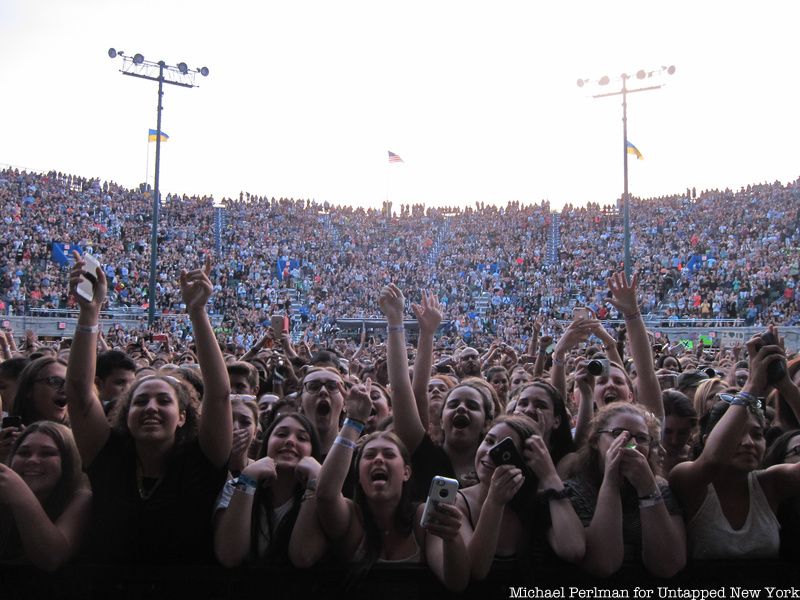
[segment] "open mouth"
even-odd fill
[[[372,472],[370,478],[373,483],[378,482],[388,482],[388,473],[382,470],[377,470]]]
[[[58,398],[54,399],[54,404],[60,408],[63,408],[67,406],[67,402],[66,398]]]
[[[468,427],[470,423],[470,418],[463,414],[457,414],[453,419],[453,427],[458,429],[462,429]]]
[[[603,397],[603,399],[605,404],[613,403],[614,402],[618,400],[618,398],[616,394],[609,394]]]
[[[322,416],[328,416],[331,412],[331,407],[330,403],[324,401],[320,401],[317,405],[316,411],[317,415]]]

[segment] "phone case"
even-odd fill
[[[524,473],[526,469],[525,462],[510,437],[507,437],[494,445],[489,451],[489,455],[496,466],[506,464],[510,464],[521,469]]]
[[[85,262],[83,270],[82,278],[77,287],[76,292],[85,299],[90,302],[93,300],[93,282],[96,281],[96,269],[101,266],[98,261],[90,254],[84,254],[82,258]]]
[[[437,503],[454,504],[456,500],[456,494],[460,485],[457,480],[440,476],[435,476],[432,480],[428,495],[421,519],[421,526],[426,526],[432,513],[435,510]]]

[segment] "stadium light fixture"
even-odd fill
[[[628,89],[627,81],[633,77],[627,73],[622,73],[619,78],[622,88],[618,91],[593,95],[594,98],[622,95],[623,121],[623,165],[624,189],[622,201],[623,205],[624,237],[624,269],[626,274],[630,279],[632,270],[630,246],[630,199],[628,187],[627,102],[627,94],[659,89],[663,85],[654,85],[632,89]],[[662,66],[659,70],[647,71],[640,69],[635,73],[635,77],[640,80],[648,79],[656,75],[666,74],[673,75],[676,69],[674,65],[669,66]],[[601,86],[609,85],[610,81],[609,76],[603,76],[596,83]],[[578,79],[578,86],[582,87],[590,80]]]
[[[111,47],[108,51],[109,58],[121,57],[123,61],[121,74],[158,82],[157,126],[156,135],[155,171],[151,233],[151,251],[148,306],[148,325],[152,326],[155,318],[156,296],[156,290],[157,284],[156,277],[158,253],[158,228],[160,205],[160,153],[162,133],[161,124],[162,112],[163,84],[168,84],[191,88],[196,87],[195,78],[197,72],[204,76],[208,76],[208,70],[205,66],[200,69],[190,69],[186,63],[182,62],[175,66],[168,65],[163,61],[147,61],[141,53],[137,53],[132,57],[127,56]]]

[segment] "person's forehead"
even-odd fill
[[[647,427],[643,417],[628,413],[616,414],[608,421],[608,429],[622,428],[630,431],[643,432],[647,432]]]
[[[144,393],[168,393],[174,396],[174,389],[167,382],[160,379],[149,379],[142,382],[136,389],[136,394],[138,395]]]
[[[476,390],[470,387],[464,386],[459,386],[450,393],[449,400],[455,400],[470,399],[480,401],[482,397],[480,393]]]
[[[305,382],[317,380],[324,381],[331,381],[342,382],[341,378],[332,372],[328,371],[316,371],[309,374],[305,377]]]
[[[442,387],[447,387],[444,381],[440,379],[434,378],[429,380],[429,387],[433,386]]]
[[[517,444],[519,441],[519,436],[515,430],[506,423],[497,423],[491,428],[489,432],[495,439],[500,440],[506,437],[511,437]]]
[[[49,435],[39,432],[35,432],[28,435],[20,445],[20,447],[31,447],[35,446],[58,449],[55,442]]]
[[[533,400],[545,400],[548,404],[552,404],[549,396],[545,390],[539,387],[534,385],[534,386],[529,387],[522,391],[519,396],[519,401],[524,400],[530,401]]]
[[[66,366],[60,363],[51,363],[41,369],[40,373],[44,376],[54,375],[66,373]]]
[[[296,432],[307,432],[306,428],[299,420],[292,416],[288,416],[281,420],[275,428],[275,431],[286,430]]]
[[[365,445],[364,450],[365,452],[369,449],[376,450],[390,450],[399,451],[395,443],[385,438],[377,438],[370,441]]]

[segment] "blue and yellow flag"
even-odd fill
[[[154,129],[149,129],[148,140],[150,142],[154,142],[157,140],[157,136],[158,132]],[[165,132],[161,131],[161,141],[164,142],[168,141],[169,137]]]
[[[641,152],[631,142],[626,140],[626,149],[628,154],[632,154],[636,156],[638,160],[643,160],[643,156]]]

